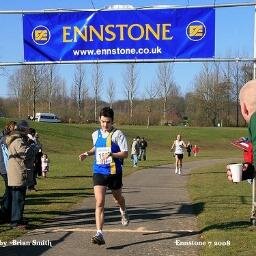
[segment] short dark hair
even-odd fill
[[[105,107],[101,109],[99,116],[100,117],[102,116],[111,118],[113,122],[114,118],[114,112],[112,108],[108,107]]]
[[[27,128],[28,130],[29,125],[27,121],[25,120],[20,120],[17,124],[17,130],[22,131],[26,130]]]
[[[33,128],[29,128],[28,130],[28,134],[30,134],[34,136],[36,134],[36,130]]]

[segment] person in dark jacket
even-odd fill
[[[145,162],[146,158],[146,149],[148,145],[147,142],[144,137],[139,141],[140,154],[139,152],[139,160],[142,160],[142,158]]]
[[[36,137],[36,130],[33,128],[28,128],[28,135],[27,133],[28,139],[28,144],[33,147],[34,147],[35,151],[35,158],[33,164],[32,162],[28,170],[27,187],[29,191],[33,191],[31,190],[37,191],[37,188],[35,187],[37,184],[37,177],[39,173],[38,169],[40,169],[40,173],[41,171],[41,157],[42,153],[41,152],[41,148],[38,143]],[[40,166],[39,163],[38,163],[40,160]]]
[[[191,143],[189,142],[188,141],[186,148],[188,155],[189,158],[191,156],[191,152],[193,147]]]

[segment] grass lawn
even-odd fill
[[[44,151],[48,154],[50,161],[50,171],[47,179],[38,179],[38,192],[28,192],[25,209],[25,217],[29,219],[31,224],[36,227],[46,220],[50,219],[68,209],[73,205],[80,202],[86,197],[92,194],[91,171],[92,158],[83,162],[78,162],[78,155],[91,147],[91,134],[97,127],[92,125],[56,124],[49,124],[30,122],[31,126],[36,129],[40,136]],[[202,255],[250,255],[252,247],[256,242],[255,233],[249,222],[251,203],[251,187],[245,182],[236,185],[228,183],[224,177],[223,163],[219,166],[212,166],[211,168],[194,170],[189,185],[192,201],[203,207],[194,210],[198,213],[199,224],[202,231],[202,238],[206,241],[230,241],[232,246],[226,247],[204,248]],[[189,141],[193,144],[199,145],[200,149],[199,155],[200,159],[220,158],[224,160],[230,157],[241,157],[241,153],[230,145],[231,140],[247,135],[247,128],[205,128],[183,127],[152,127],[148,128],[140,126],[121,126],[121,130],[126,134],[130,144],[135,136],[145,137],[148,142],[148,160],[140,162],[140,167],[136,170],[169,163],[174,160],[170,153],[170,146],[178,133],[180,133],[185,142]],[[11,230],[8,225],[0,225],[0,240],[6,241],[21,235],[21,231]],[[134,171],[129,158],[125,162],[125,176]],[[4,126],[8,120],[0,118],[0,128]],[[0,195],[2,194],[4,185],[0,179]],[[241,250],[241,254],[232,254],[236,251]],[[193,161],[195,157],[188,160]]]
[[[201,232],[202,239],[210,244],[204,247],[201,253],[202,256],[243,255],[255,255],[256,233],[256,227],[251,225],[250,220],[252,205],[252,186],[246,181],[235,183],[229,182],[225,179],[223,173],[219,170],[223,170],[223,163],[204,169],[198,169],[193,171],[189,185],[189,191],[194,204],[198,207],[194,209],[198,214],[198,221]],[[214,247],[214,242],[218,242]]]

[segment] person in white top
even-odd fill
[[[182,168],[182,162],[184,151],[184,150],[186,147],[186,145],[182,139],[181,141],[181,136],[182,135],[178,134],[176,139],[173,143],[171,149],[172,151],[174,148],[174,152],[176,161],[176,165],[175,174],[181,174]]]
[[[112,108],[108,107],[105,107],[101,109],[99,116],[100,128],[93,132],[92,136],[93,142],[93,147],[88,151],[84,152],[79,155],[79,159],[82,161],[90,156],[94,156],[93,169],[93,181],[95,200],[95,210],[96,234],[90,239],[93,244],[101,245],[105,244],[105,242],[103,234],[104,218],[105,198],[107,193],[107,189],[110,189],[116,203],[119,207],[121,218],[121,224],[126,227],[129,223],[129,219],[126,207],[125,199],[122,192],[123,182],[122,183],[123,163],[123,159],[128,158],[128,145],[126,137],[123,132],[113,127],[114,119],[114,112]]]
[[[50,162],[48,158],[47,154],[43,154],[41,158],[41,165],[42,171],[42,175],[45,179],[47,177],[47,173],[49,170],[49,162]]]

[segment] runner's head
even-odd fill
[[[113,125],[114,116],[114,112],[112,108],[108,107],[105,107],[101,109],[99,117],[100,124],[103,131],[110,131]]]

